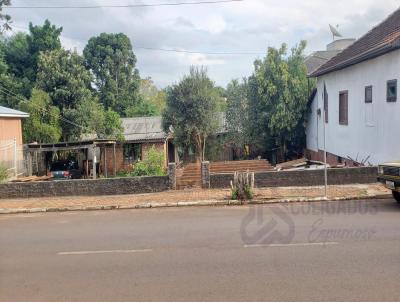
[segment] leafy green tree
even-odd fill
[[[75,108],[70,108],[65,110],[65,117],[69,120],[73,122],[76,126],[69,124],[65,124],[65,133],[67,140],[79,140],[84,137],[89,138],[103,138],[122,139],[122,131],[123,133],[122,122],[118,114],[110,109],[105,111],[101,103],[95,98],[90,98],[80,101]]]
[[[159,90],[151,79],[152,78],[140,79],[139,96],[139,100],[136,106],[129,107],[126,111],[126,116],[130,117],[153,116],[160,116],[164,110],[166,105],[166,94],[164,90]]]
[[[85,100],[92,98],[92,94],[91,85],[92,77],[89,71],[85,67],[83,63],[83,59],[79,54],[62,49],[41,53],[39,57],[37,79],[36,83],[37,87],[49,93],[53,101],[53,104],[59,107],[62,112],[65,109],[75,108],[80,103]]]
[[[104,129],[103,133],[98,136],[101,138],[105,138],[116,139],[120,141],[124,140],[122,121],[119,114],[111,109],[109,109],[104,111]]]
[[[133,167],[132,176],[162,176],[166,174],[164,153],[156,150],[154,145],[149,149],[147,157],[145,160],[137,162]]]
[[[291,154],[301,153],[304,146],[305,136],[305,115],[307,108],[308,93],[309,93],[306,67],[304,63],[304,51],[307,43],[303,41],[296,47],[294,47],[288,56],[287,47],[284,43],[280,49],[269,48],[267,56],[262,60],[255,60],[255,69],[254,73],[250,80],[249,78],[251,102],[250,117],[254,124],[255,135],[267,142],[273,140],[280,150],[280,157],[283,161],[287,156]]]
[[[9,68],[4,58],[3,49],[3,45],[1,45],[0,50],[0,105],[13,108],[17,108],[19,103],[23,96],[19,93],[22,89],[22,85],[13,75],[9,73]]]
[[[23,123],[23,129],[24,141],[29,142],[47,143],[56,142],[61,138],[62,131],[60,123],[60,111],[56,106],[52,106],[52,102],[50,96],[45,92],[38,89],[33,89],[31,97],[29,101],[24,101],[20,103],[20,109],[25,112],[29,113],[30,117]]]
[[[29,51],[29,47],[27,39],[28,35],[24,33],[18,33],[6,39],[5,40],[3,46],[4,58],[7,63],[8,67],[8,71],[15,79],[15,81],[18,81],[21,87],[21,91],[20,92],[24,97],[29,98],[31,94],[31,91],[34,85],[34,83],[31,79],[35,78],[35,70],[31,64],[31,55]]]
[[[127,117],[142,117],[157,116],[161,115],[160,108],[158,107],[153,103],[144,100],[140,100],[139,104],[135,106],[129,107],[125,112]]]
[[[139,80],[140,80],[138,71],[135,67],[136,63],[136,57],[133,52],[130,40],[126,35],[121,33],[117,34],[111,34],[103,33],[98,36],[90,39],[83,53],[87,67],[91,70],[95,77],[95,85],[99,91],[100,100],[106,109],[110,108],[122,115],[126,117],[128,109],[137,105],[138,101]]]
[[[227,91],[222,87],[218,86],[214,88],[218,97],[217,100],[217,111],[220,112],[225,112],[227,108]]]
[[[249,120],[248,95],[248,87],[246,79],[242,83],[235,79],[230,82],[227,86],[226,93],[227,101],[226,118],[227,122],[228,138],[230,144],[237,148],[243,148],[252,142],[249,135],[249,126],[252,122]]]
[[[167,107],[163,114],[163,125],[164,131],[169,132],[171,125],[173,130],[176,143],[185,148],[194,145],[196,153],[198,159],[203,160],[204,158],[206,141],[208,137],[214,135],[218,126],[217,102],[218,96],[214,84],[208,77],[207,72],[204,68],[199,68],[191,67],[189,75],[184,76],[180,83],[171,87],[167,93]]]
[[[3,13],[3,8],[6,6],[10,6],[11,4],[11,0],[0,0],[0,33],[1,35],[4,31],[11,30],[11,25],[10,27],[11,20],[11,16],[7,14]]]
[[[31,80],[34,81],[36,79],[35,76],[37,71],[39,58],[41,53],[57,50],[61,50],[61,45],[60,36],[62,32],[63,28],[62,27],[58,28],[50,23],[50,21],[46,19],[43,26],[34,26],[31,22],[29,25],[30,34],[27,37],[27,41],[29,49],[30,57],[30,66],[33,70],[32,76]]]

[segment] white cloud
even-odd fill
[[[324,48],[331,40],[328,24],[339,24],[341,33],[347,37],[359,37],[385,18],[399,6],[398,0],[385,0],[384,4],[375,0],[338,0],[334,1],[316,0],[246,0],[241,2],[212,5],[206,5],[125,9],[77,10],[10,10],[14,21],[27,27],[29,21],[40,25],[47,17],[52,22],[64,28],[63,44],[68,48],[82,50],[89,38],[102,32],[124,32],[131,38],[138,60],[138,67],[142,76],[151,76],[160,87],[178,81],[189,69],[190,65],[206,65],[210,75],[219,85],[224,85],[233,78],[240,78],[251,73],[256,55],[230,56],[173,53],[138,49],[136,46],[193,50],[208,52],[231,52],[250,51],[265,52],[268,46],[278,46],[284,42],[292,46],[305,38],[308,42],[308,52]],[[20,0],[18,4],[34,5],[31,0]],[[105,3],[99,0],[91,1],[85,0],[81,4]],[[120,0],[119,3],[133,3],[128,0]],[[173,2],[176,0],[159,0],[159,2]],[[38,0],[38,5],[47,2]]]

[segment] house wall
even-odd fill
[[[117,144],[115,149],[116,167],[116,172],[125,171],[130,171],[131,165],[124,160],[123,148],[123,144]],[[142,160],[148,159],[148,152],[153,145],[155,146],[156,150],[164,154],[166,159],[165,166],[167,166],[167,147],[166,143],[162,142],[163,143],[145,143],[141,144]],[[107,172],[109,176],[113,175],[113,147],[108,147],[105,152],[102,150],[102,171],[104,172],[107,166]],[[106,161],[104,161],[104,157],[106,157]]]
[[[157,143],[143,143],[142,146],[142,160],[146,160],[148,157],[148,153],[152,146],[154,146],[157,151],[163,153],[166,159],[167,159],[167,146],[165,142],[159,142]]]
[[[317,152],[324,149],[324,139],[323,116],[317,116],[317,109],[320,108],[323,114],[323,89],[325,81],[329,99],[329,119],[326,125],[326,149],[330,154],[344,158],[350,158],[358,162],[368,159],[367,163],[376,164],[400,158],[400,141],[397,137],[400,123],[400,92],[398,87],[398,101],[391,103],[386,101],[387,81],[395,79],[400,83],[400,49],[379,57],[320,77],[317,82],[318,92],[312,105],[307,127],[307,150]],[[339,92],[348,90],[348,125],[339,125]],[[373,85],[373,104],[365,104],[365,86]]]
[[[17,156],[16,160],[17,168],[17,174],[21,175],[25,174],[25,170],[23,148],[22,127],[21,118],[16,118],[0,117],[0,165],[10,170],[11,175],[15,175],[15,155]],[[14,145],[14,138],[16,141],[16,151]]]
[[[16,139],[17,143],[17,146],[21,146],[23,144],[22,139],[22,126],[21,119],[19,118],[8,118],[0,117],[0,142],[5,141],[10,141]]]

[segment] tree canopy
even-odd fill
[[[6,5],[7,6],[11,5],[11,0],[0,0],[0,34],[7,30],[9,30],[11,29],[10,24],[11,20],[11,16],[7,14],[3,13],[3,9]]]
[[[217,109],[218,95],[213,83],[208,76],[206,69],[202,68],[191,67],[189,74],[185,76],[178,84],[172,86],[167,92],[167,104],[166,109],[163,114],[163,125],[164,131],[169,132],[171,126],[172,127],[176,143],[181,146],[186,147],[193,146],[198,158],[202,160],[204,159],[205,146],[207,138],[216,133],[218,125],[218,118]]]
[[[31,76],[33,76],[32,81],[36,80],[35,76],[38,66],[39,56],[43,53],[55,50],[59,50],[62,48],[60,38],[63,29],[62,27],[58,28],[50,23],[50,21],[46,19],[44,25],[41,26],[39,25],[34,26],[31,22],[29,25],[30,34],[27,36],[27,40],[30,56],[30,66],[34,71]]]
[[[279,49],[269,48],[267,55],[263,60],[256,60],[254,64],[255,69],[253,74],[249,79],[249,113],[252,124],[253,139],[258,140],[259,144],[264,146],[265,150],[270,150],[277,147],[280,151],[280,156],[282,160],[291,153],[300,154],[304,146],[305,132],[305,117],[309,92],[306,67],[304,63],[304,51],[307,44],[303,40],[297,47],[293,47],[289,55],[285,43]]]
[[[60,49],[41,53],[38,62],[38,69],[36,85],[41,89],[47,92],[51,97],[54,104],[62,110],[66,108],[74,108],[82,101],[92,97],[91,85],[92,77],[89,71],[83,66],[83,58],[75,52]]]
[[[61,138],[62,130],[60,123],[60,110],[55,106],[53,106],[50,96],[44,91],[37,89],[33,89],[31,97],[29,101],[22,101],[19,106],[22,111],[29,113],[30,116],[23,125],[23,129],[24,141],[28,142],[49,143],[56,142]]]
[[[83,52],[87,67],[91,70],[95,78],[94,82],[99,94],[100,100],[106,109],[113,109],[122,116],[127,116],[127,112],[130,112],[131,108],[138,104],[138,92],[140,81],[139,73],[136,67],[136,57],[133,52],[131,41],[126,35],[121,33],[115,34],[102,33],[98,36],[90,39]]]
[[[244,146],[251,143],[251,140],[249,134],[249,129],[251,122],[249,119],[248,90],[248,85],[246,79],[242,82],[234,78],[227,86],[226,92],[227,102],[226,117],[227,121],[228,139],[231,144],[232,145],[237,148],[244,148]]]

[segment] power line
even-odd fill
[[[265,53],[266,52],[258,51],[248,51],[228,52],[229,51],[223,52],[216,52],[204,51],[190,50],[186,50],[171,48],[160,48],[152,47],[138,46],[134,45],[132,49],[138,49],[154,51],[170,52],[179,53],[195,54],[214,55],[264,55]],[[11,26],[15,28],[24,30],[29,31],[29,29],[25,27],[17,26],[13,25]],[[66,38],[66,39],[75,40],[74,38],[68,37],[62,34],[59,36]]]
[[[76,6],[12,6],[4,7],[4,9],[87,9],[110,8],[132,8],[164,6],[173,6],[192,5],[215,4],[220,4],[236,2],[242,2],[246,0],[212,0],[210,1],[200,1],[184,2],[164,3],[142,4],[136,4],[114,5],[98,5]]]
[[[25,98],[18,95],[10,90],[9,90],[0,84],[0,91],[9,96],[15,98],[20,101],[27,102],[28,102],[32,105],[34,105],[34,104]],[[92,131],[90,128],[82,126],[67,119],[60,115],[59,118],[60,120],[72,125],[80,128],[84,130],[87,130]],[[44,108],[40,108],[39,106],[36,106],[37,109],[43,112],[49,112],[48,109]]]
[[[173,49],[159,48],[147,47],[137,46],[133,48],[148,50],[160,51],[171,52],[183,53],[196,54],[216,55],[256,55],[265,54],[261,52],[252,52],[254,51],[248,52],[207,52],[197,51],[185,50]]]

